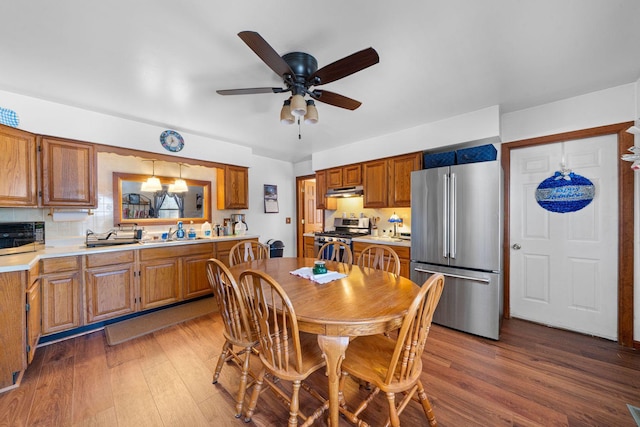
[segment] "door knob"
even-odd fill
[[[518,250],[521,249],[521,245],[517,243],[514,243],[512,246],[512,247],[514,250]]]

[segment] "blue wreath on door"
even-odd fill
[[[595,185],[587,178],[567,170],[561,171],[556,171],[554,175],[546,179],[540,183],[536,190],[535,195],[537,203],[543,208],[549,211],[560,213],[574,212],[582,209],[591,203],[595,195]]]

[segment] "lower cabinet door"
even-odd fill
[[[212,292],[206,273],[206,262],[211,257],[208,253],[207,255],[202,255],[183,258],[183,298],[188,299],[209,294]]]
[[[169,304],[180,301],[179,265],[179,258],[163,259],[151,261],[146,261],[140,264],[140,296],[141,302],[140,309],[144,310]]]
[[[42,324],[43,334],[48,334],[74,328],[81,325],[80,314],[79,283],[79,272],[62,273],[44,276],[42,280],[43,304],[43,313]]]
[[[108,319],[128,314],[135,311],[134,264],[124,264],[95,268],[87,269],[85,277],[85,289],[87,322],[91,323]]]

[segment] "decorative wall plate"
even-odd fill
[[[173,152],[178,152],[182,150],[184,146],[184,140],[182,136],[177,132],[173,130],[166,130],[161,133],[160,137],[160,141],[163,147],[167,150]]]

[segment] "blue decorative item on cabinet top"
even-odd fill
[[[574,212],[582,209],[588,205],[593,199],[595,195],[595,186],[590,180],[569,170],[564,169],[560,171],[556,171],[554,175],[541,182],[537,188],[535,194],[536,200],[541,207],[549,211],[560,213]]]
[[[0,124],[10,126],[16,128],[19,126],[19,118],[16,112],[12,110],[6,108],[0,107]]]
[[[492,161],[496,160],[497,156],[497,151],[495,147],[491,144],[484,145],[456,150],[456,156],[457,164],[475,163],[477,162]]]
[[[456,164],[456,154],[454,150],[449,152],[439,153],[424,153],[423,158],[423,169],[435,168],[439,167],[448,166]]]

